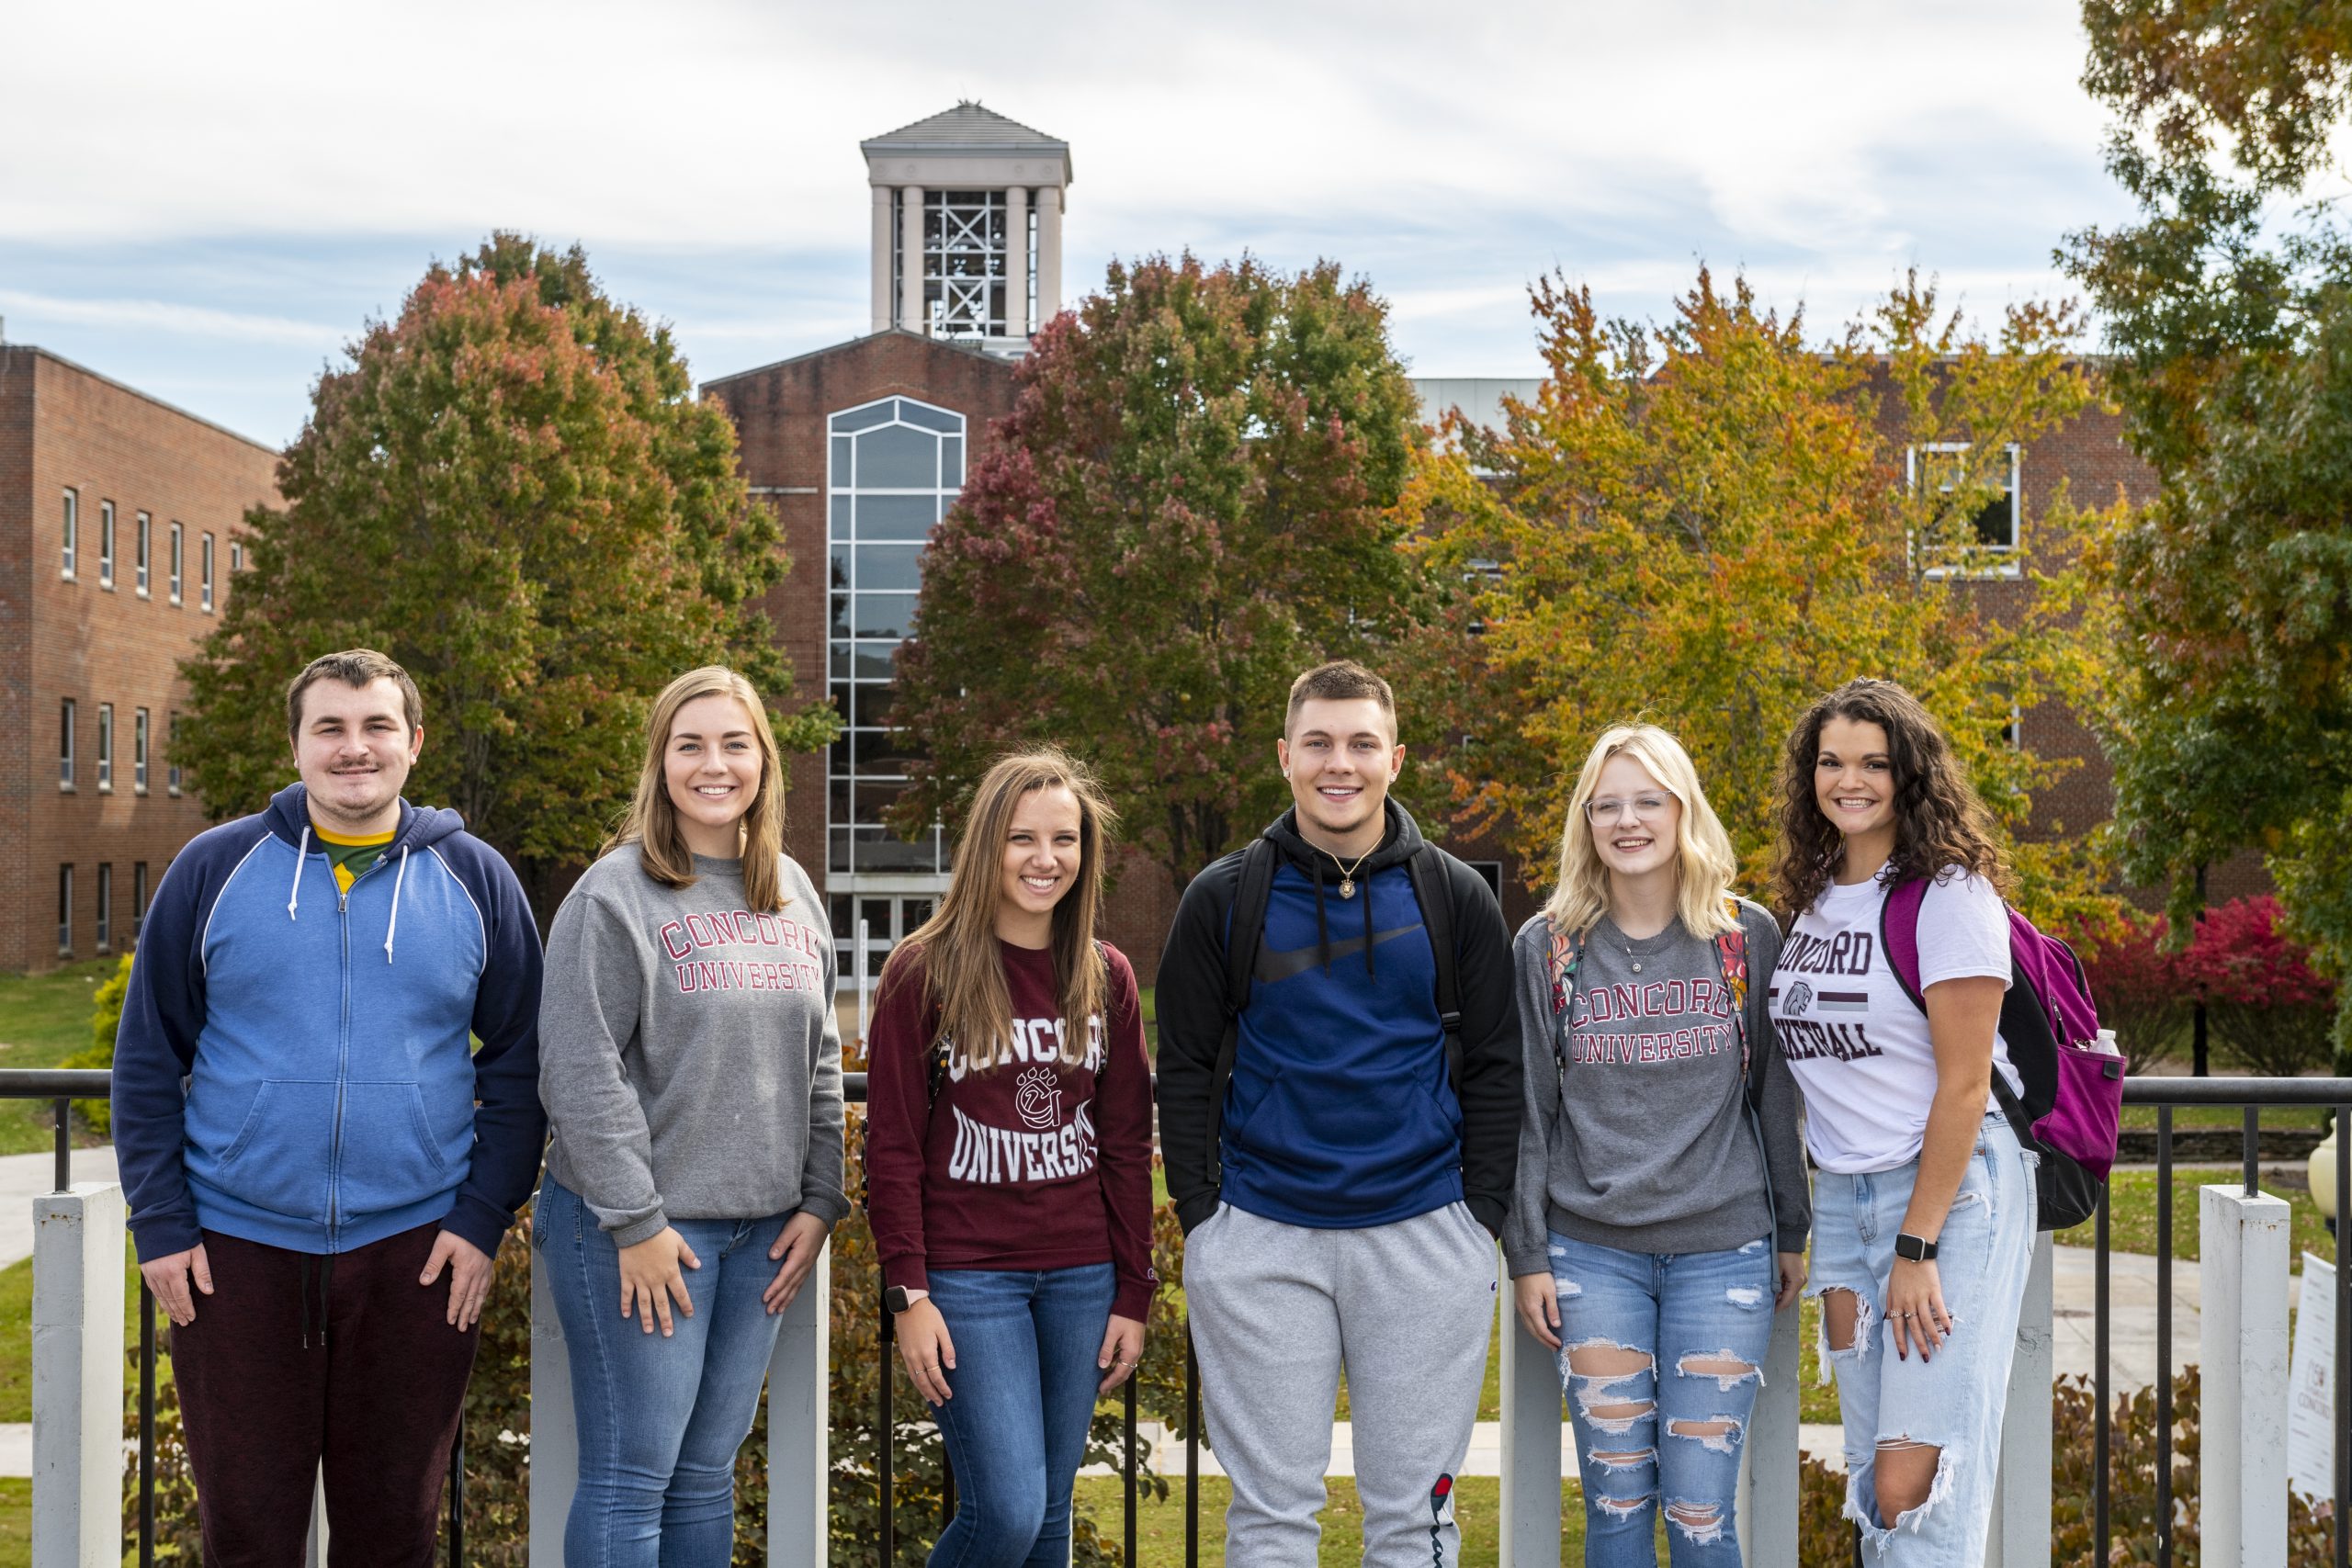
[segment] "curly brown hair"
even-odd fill
[[[2012,880],[1990,818],[1933,717],[1916,697],[1895,682],[1861,677],[1819,698],[1797,723],[1787,742],[1782,771],[1781,818],[1772,873],[1774,894],[1783,921],[1792,920],[1811,907],[1838,871],[1844,850],[1843,836],[1816,804],[1815,780],[1822,730],[1831,717],[1877,724],[1886,735],[1894,786],[1895,841],[1887,874],[1889,886],[1959,866],[2008,895]]]

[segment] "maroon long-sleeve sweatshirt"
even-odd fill
[[[920,952],[900,957],[870,1026],[866,1162],[867,1208],[887,1285],[926,1289],[929,1269],[1040,1270],[1112,1262],[1117,1278],[1114,1314],[1141,1320],[1157,1282],[1151,1265],[1151,1091],[1136,978],[1125,955],[1109,946],[1109,1018],[1094,1020],[1083,1062],[1074,1066],[1060,1060],[1062,1032],[1052,953],[1000,942],[1012,1004],[1012,1055],[985,1072],[972,1070],[960,1045],[948,1041],[948,1068],[932,1100],[926,1056],[938,1031],[937,1011],[926,1002]]]

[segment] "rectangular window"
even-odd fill
[[[174,521],[169,526],[168,592],[169,602],[175,606],[182,603],[185,559],[184,528],[182,524]]]
[[[96,869],[96,951],[102,954],[111,951],[111,863],[101,863]]]
[[[149,876],[147,863],[134,863],[132,885],[133,901],[130,934],[134,946],[140,936],[148,898]]]
[[[101,589],[111,590],[114,585],[116,552],[116,506],[110,500],[101,500],[99,580]]]
[[[133,778],[135,794],[144,795],[149,792],[149,761],[150,720],[149,710],[140,706],[134,712],[134,735]]]
[[[1466,863],[1487,885],[1490,890],[1499,898],[1502,891],[1502,863],[1496,861],[1472,861]]]
[[[177,798],[182,793],[182,769],[178,755],[178,748],[181,735],[181,716],[175,711],[168,716],[166,743],[167,747],[166,768],[167,795]]]
[[[135,555],[135,590],[140,598],[151,597],[152,517],[149,513],[141,511],[136,513],[134,547]]]
[[[70,581],[76,577],[78,537],[78,492],[68,487],[62,492],[61,577]]]
[[[1988,486],[1996,490],[1945,536],[1962,552],[1995,557],[1987,565],[1991,571],[2007,575],[2017,570],[2014,560],[2000,559],[2018,551],[2021,531],[2020,448],[2010,443],[1985,472],[1971,460],[1972,443],[1939,443],[1912,449],[1907,455],[1908,480],[1915,493],[1931,484],[1939,494],[1951,495],[1964,487],[1982,496]]]
[[[101,703],[98,707],[96,762],[97,766],[97,787],[100,793],[110,793],[112,788],[113,733],[113,705]]]
[[[74,887],[74,867],[69,863],[60,865],[58,898],[58,953],[61,957],[70,957],[72,953]]]
[[[202,536],[200,551],[199,608],[206,613],[210,613],[214,607],[214,536],[209,531]]]
[[[241,541],[232,541],[230,547],[230,572],[232,576],[243,571],[245,564],[243,548]]]
[[[76,759],[75,755],[76,704],[72,698],[61,701],[61,739],[59,784],[62,791],[73,791],[75,786]]]

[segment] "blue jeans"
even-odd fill
[[[533,1240],[542,1250],[570,1359],[581,1469],[564,1537],[566,1568],[727,1568],[732,1556],[734,1467],[738,1450],[751,1431],[781,1319],[767,1313],[761,1297],[780,1266],[767,1257],[788,1215],[755,1219],[673,1221],[701,1263],[684,1275],[695,1314],[673,1312],[673,1337],[643,1333],[638,1316],[621,1317],[618,1250],[577,1194],[547,1177],[534,1212]]]
[[[1071,1498],[1103,1371],[1096,1366],[1115,1291],[1114,1267],[1104,1263],[1043,1271],[931,1270],[928,1286],[953,1343],[956,1366],[945,1375],[951,1396],[936,1412],[957,1482],[958,1509],[930,1554],[930,1568],[1065,1568],[1069,1559]]]
[[[1883,1172],[1815,1176],[1812,1295],[1845,1289],[1858,1298],[1854,1342],[1847,1350],[1829,1348],[1825,1312],[1821,1361],[1824,1378],[1834,1376],[1841,1407],[1849,1482],[1846,1512],[1860,1524],[1863,1560],[1868,1568],[1973,1568],[1984,1556],[2007,1383],[2036,1230],[2036,1156],[2023,1149],[2001,1111],[1988,1112],[1938,1240],[1936,1269],[1953,1329],[1929,1359],[1897,1357],[1883,1312],[1898,1235],[1917,1174],[1917,1161]],[[1890,1522],[1882,1520],[1873,1468],[1881,1446],[1930,1445],[1940,1450],[1928,1498]]]
[[[1561,1312],[1561,1371],[1578,1455],[1587,1517],[1586,1562],[1593,1568],[1655,1568],[1655,1513],[1663,1498],[1674,1568],[1736,1568],[1741,1561],[1734,1511],[1743,1444],[1772,1328],[1777,1261],[1768,1237],[1728,1251],[1679,1255],[1638,1254],[1552,1234],[1548,1250]],[[1673,1376],[1660,1380],[1658,1367],[1671,1366]]]

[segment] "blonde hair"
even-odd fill
[[[1011,1057],[1012,1004],[997,936],[1004,850],[1020,801],[1032,794],[1058,787],[1069,791],[1080,808],[1080,864],[1071,886],[1052,909],[1050,945],[1063,1026],[1059,1059],[1075,1066],[1087,1055],[1091,1021],[1108,1010],[1108,966],[1096,941],[1105,856],[1117,817],[1090,769],[1051,746],[1001,758],[989,768],[978,785],[955,856],[949,886],[932,917],[899,944],[885,965],[878,990],[884,997],[903,982],[919,953],[927,1001],[936,1010],[942,1035],[958,1043],[972,1071],[986,1071]]]
[[[1725,908],[1725,897],[1737,866],[1728,836],[1708,803],[1689,754],[1670,733],[1652,724],[1612,727],[1600,737],[1588,756],[1568,803],[1561,838],[1557,885],[1544,911],[1556,929],[1583,934],[1598,922],[1608,908],[1608,870],[1600,859],[1586,813],[1606,763],[1621,754],[1631,756],[1680,805],[1677,830],[1677,909],[1686,931],[1703,939],[1733,930],[1736,922]]]
[[[648,718],[644,760],[635,795],[621,823],[599,852],[601,855],[627,843],[638,843],[646,874],[666,887],[684,888],[695,883],[692,852],[686,844],[666,784],[665,755],[675,716],[686,704],[712,694],[735,698],[747,709],[761,758],[760,783],[741,819],[743,879],[748,905],[756,912],[775,912],[784,907],[780,862],[785,813],[783,764],[763,703],[749,680],[732,670],[715,665],[695,669],[673,680],[655,699]]]

